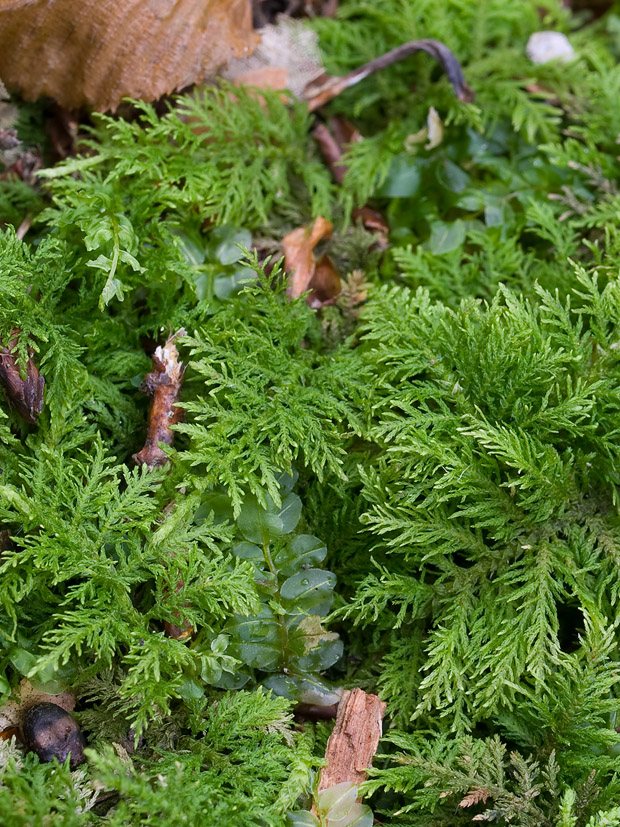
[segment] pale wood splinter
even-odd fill
[[[362,689],[357,688],[352,690],[345,690],[340,701],[335,725],[327,745],[325,757],[328,764],[321,771],[318,792],[342,782],[352,782],[359,786],[366,778],[366,770],[370,768],[382,734],[382,720],[386,705],[378,696],[365,693]]]

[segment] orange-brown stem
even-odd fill
[[[180,330],[167,340],[163,347],[157,347],[153,356],[153,370],[145,375],[141,390],[153,397],[149,412],[147,435],[144,447],[132,457],[137,464],[145,464],[150,468],[164,466],[169,459],[158,443],[173,445],[174,435],[171,427],[182,419],[183,410],[175,405],[179,395],[184,373],[184,366],[179,360],[175,340],[180,336],[185,334],[185,330]]]

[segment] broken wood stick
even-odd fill
[[[321,771],[318,792],[343,782],[351,782],[358,785],[366,779],[366,770],[370,768],[382,734],[382,720],[386,705],[379,697],[357,688],[352,690],[345,690],[339,703],[336,723],[328,741],[325,756],[327,764]]]
[[[153,370],[144,377],[141,390],[153,398],[149,411],[147,435],[144,447],[132,457],[137,465],[146,464],[150,469],[163,466],[168,462],[168,457],[159,444],[173,445],[174,433],[170,428],[181,420],[183,410],[175,405],[179,395],[185,368],[179,360],[175,340],[186,333],[181,329],[167,339],[165,345],[157,347],[153,356]]]

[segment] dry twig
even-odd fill
[[[325,76],[307,85],[302,97],[307,101],[309,110],[314,111],[324,105],[345,90],[356,84],[371,74],[419,51],[426,52],[436,59],[444,70],[459,100],[471,103],[474,99],[474,93],[466,82],[459,62],[447,46],[439,41],[430,39],[421,39],[404,44],[367,63],[345,76]]]
[[[186,333],[182,328],[167,339],[163,347],[159,346],[153,355],[153,370],[145,375],[141,390],[151,396],[153,400],[150,407],[147,435],[145,444],[141,451],[132,456],[136,464],[146,464],[149,468],[160,467],[166,464],[168,458],[158,443],[173,445],[174,433],[170,428],[182,418],[182,409],[175,406],[180,390],[184,373],[184,366],[178,359],[179,354],[174,341]]]

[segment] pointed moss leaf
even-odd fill
[[[352,782],[342,782],[327,788],[319,793],[317,805],[320,813],[325,816],[331,819],[338,820],[344,818],[350,811],[358,796],[358,787]]]
[[[248,496],[244,502],[237,520],[237,524],[245,538],[252,543],[266,543],[270,540],[280,537],[293,531],[300,519],[302,504],[300,499],[296,494],[290,493],[279,508],[268,499],[269,509],[263,508],[254,496]]]
[[[464,210],[471,212],[476,212],[484,209],[487,202],[487,200],[482,192],[478,191],[471,191],[467,191],[462,193],[458,200],[456,202],[455,206],[459,207]]]
[[[371,827],[374,823],[374,816],[370,806],[355,802],[347,814],[341,819],[335,819],[328,815],[328,821],[329,827]]]
[[[286,608],[308,611],[312,610],[312,614],[326,614],[330,607],[333,596],[332,592],[336,582],[336,576],[331,572],[316,568],[312,568],[293,575],[282,584],[280,591],[281,601]]]
[[[58,666],[51,662],[41,665],[41,659],[22,647],[16,647],[9,653],[9,660],[17,671],[28,678],[30,682],[36,690],[54,695],[62,692],[74,681],[76,674],[76,670],[73,664],[69,663]]]
[[[302,504],[301,500],[296,494],[292,493],[284,499],[279,515],[282,521],[283,530],[283,534],[288,534],[295,530],[301,516]]]
[[[464,222],[460,220],[456,220],[452,222],[434,221],[431,225],[431,235],[428,243],[431,251],[436,254],[441,254],[449,252],[461,246],[465,239],[466,231]]]
[[[233,652],[244,663],[253,668],[257,668],[266,671],[273,671],[279,668],[282,659],[283,643],[282,638],[283,630],[269,606],[263,605],[258,614],[252,617],[244,616],[236,616],[230,625],[229,630],[235,642]]]
[[[248,249],[252,246],[252,236],[249,230],[243,229],[237,229],[229,227],[221,227],[213,231],[213,236],[217,239],[221,239],[215,249],[215,257],[221,264],[226,265],[233,264],[241,260],[244,256],[244,252],[240,247]]]
[[[462,193],[467,187],[471,180],[470,176],[456,164],[447,158],[437,169],[436,177],[441,186],[450,191],[456,193]]]
[[[186,679],[177,690],[178,695],[184,700],[188,701],[201,699],[204,695],[204,687],[194,679]]]
[[[233,548],[233,554],[242,559],[248,559],[258,563],[264,563],[264,554],[262,548],[252,543],[246,542],[237,543]]]
[[[226,690],[238,690],[242,688],[250,681],[251,677],[250,673],[245,671],[237,671],[233,673],[223,671],[218,681],[212,684],[218,688]]]
[[[408,198],[417,194],[420,188],[421,176],[417,161],[408,155],[399,155],[394,158],[387,175],[374,194],[379,197],[396,198]]]
[[[256,275],[255,271],[248,267],[241,267],[236,269],[233,273],[224,273],[216,275],[213,285],[213,291],[216,297],[220,299],[226,299],[240,292],[244,286],[255,279]]]
[[[283,532],[283,523],[278,513],[267,510],[260,505],[255,497],[250,495],[245,499],[236,522],[246,540],[252,543],[267,543],[270,539],[281,536]]]
[[[204,497],[194,516],[194,521],[199,525],[205,521],[211,515],[213,515],[214,522],[217,523],[232,521],[233,517],[233,509],[229,497],[222,493],[213,493]]]
[[[283,498],[292,491],[298,479],[299,475],[297,471],[293,468],[292,473],[284,472],[284,471],[277,477],[277,481],[280,491],[280,496]]]
[[[321,678],[316,676],[306,675],[298,679],[302,702],[319,706],[331,706],[339,703],[342,696],[342,689],[334,686]]]
[[[310,568],[323,561],[328,553],[324,544],[316,536],[305,534],[295,535],[274,557],[274,562],[282,576],[289,576],[299,571]]]
[[[343,641],[334,633],[334,637],[330,640],[323,641],[317,645],[304,656],[292,658],[295,667],[307,672],[321,672],[332,666],[340,660],[342,656],[344,648]]]
[[[504,208],[500,205],[493,205],[491,204],[486,206],[484,212],[486,227],[493,227],[502,226],[506,221]]]
[[[280,674],[268,676],[262,683],[264,687],[272,691],[276,695],[287,698],[290,700],[300,702],[302,693],[301,683],[299,679],[288,675]]]
[[[99,302],[99,309],[103,310],[106,305],[115,297],[120,301],[124,301],[124,286],[120,279],[116,278],[111,273],[107,279],[101,294]],[[88,265],[105,270],[109,270],[109,260],[102,255],[95,260],[87,262]]]
[[[182,230],[174,228],[172,232],[176,246],[181,252],[185,260],[190,264],[196,266],[202,264],[205,259],[205,246],[204,239],[198,231]]]
[[[223,671],[221,663],[217,658],[208,656],[203,656],[201,660],[201,678],[207,683],[212,685],[217,684],[221,677]]]
[[[287,815],[289,827],[319,827],[320,823],[317,817],[309,811],[298,811],[296,812],[290,812]]]
[[[5,504],[9,504],[26,516],[31,516],[32,508],[28,499],[21,494],[15,487],[7,485],[0,485],[0,498],[4,500]]]
[[[294,701],[320,706],[331,706],[340,702],[342,690],[333,687],[319,677],[311,675],[291,675],[278,674],[269,676],[261,684],[276,694]]]

